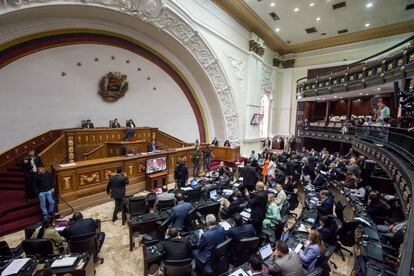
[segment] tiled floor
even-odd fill
[[[117,276],[121,275],[126,276],[132,275],[139,276],[144,274],[143,259],[143,252],[141,247],[136,247],[133,252],[129,252],[128,226],[121,226],[121,221],[120,219],[114,223],[111,220],[113,208],[113,202],[109,202],[104,204],[89,208],[82,211],[85,217],[91,217],[103,220],[102,221],[102,231],[106,232],[106,237],[100,256],[104,258],[104,264],[96,264],[96,275],[101,276]],[[350,275],[353,265],[353,258],[346,255],[345,263],[338,255],[334,254],[331,260],[339,267],[336,269],[332,269],[331,275],[340,276]],[[7,242],[13,246],[18,244],[24,237],[23,231],[19,231],[19,232],[0,238],[0,240],[7,240]]]

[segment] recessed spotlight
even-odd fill
[[[380,91],[382,89],[379,87],[375,90]]]
[[[294,11],[294,12],[298,12],[299,10],[299,8],[295,8]]]
[[[325,98],[322,98],[322,100],[325,100]]]
[[[370,25],[370,23],[366,23],[365,26],[365,27],[369,27]]]
[[[274,7],[275,5],[275,3],[273,2],[269,4],[271,5],[269,6]]]
[[[373,5],[374,4],[370,2],[366,4],[367,9],[368,8],[371,8]]]
[[[320,21],[321,18],[320,17],[316,17],[316,21]]]
[[[308,5],[312,7],[316,4],[312,2]]]
[[[342,97],[341,95],[340,99],[344,98]]]
[[[365,96],[368,96],[370,94],[366,93]]]
[[[276,32],[279,32],[280,30],[280,28],[276,28]]]
[[[362,93],[359,93],[359,95],[362,95]]]
[[[334,96],[334,98],[337,98],[337,96]]]

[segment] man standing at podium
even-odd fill
[[[119,167],[116,171],[116,174],[110,177],[109,180],[107,187],[107,194],[112,196],[111,197],[115,200],[115,204],[112,221],[115,222],[117,219],[117,215],[118,213],[121,209],[121,205],[125,196],[125,190],[126,186],[129,182],[128,177],[123,173],[123,169]]]

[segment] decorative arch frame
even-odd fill
[[[224,121],[226,138],[236,145],[240,145],[238,117],[236,110],[235,102],[230,86],[220,63],[214,53],[205,41],[192,25],[179,15],[175,11],[160,0],[71,0],[67,1],[53,0],[5,0],[4,4],[0,6],[0,15],[15,11],[18,9],[49,5],[85,5],[98,6],[109,9],[135,17],[155,27],[171,36],[188,50],[200,65],[202,69],[208,77],[218,98],[223,115]]]

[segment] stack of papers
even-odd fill
[[[248,219],[250,219],[251,214],[245,211],[242,211],[240,214],[243,218]]]
[[[231,227],[231,225],[226,221],[222,221],[224,222],[219,222],[219,223],[226,231],[230,229]]]
[[[300,226],[296,229],[300,232],[304,232],[307,233],[308,232],[307,229],[304,224],[300,224]]]
[[[31,258],[23,258],[21,259],[16,259],[14,260],[2,271],[1,276],[5,276],[10,275],[17,274],[20,270],[30,259]]]
[[[59,258],[54,261],[51,266],[53,268],[62,267],[66,267],[73,266],[76,261],[78,257],[77,256],[75,257],[67,257]]]

